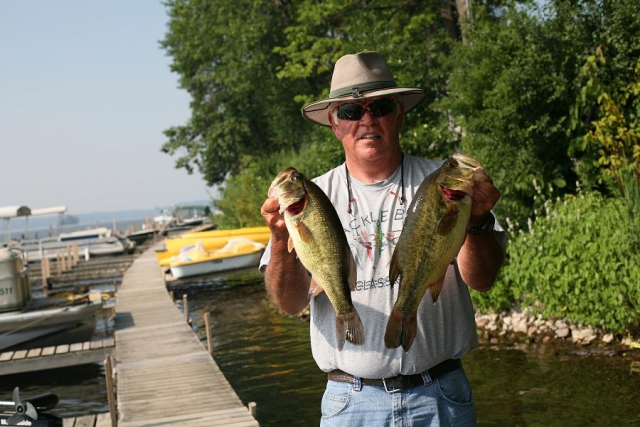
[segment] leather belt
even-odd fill
[[[401,375],[379,379],[374,379],[360,378],[361,385],[370,385],[384,387],[387,392],[397,391],[401,389],[424,385],[422,374],[415,374],[411,375]],[[427,370],[429,377],[433,380],[445,374],[461,367],[462,365],[460,359],[449,359]],[[326,375],[330,381],[344,382],[354,384],[355,380],[354,376],[340,370],[333,370]]]

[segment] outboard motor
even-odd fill
[[[62,419],[54,415],[49,414],[45,412],[55,408],[59,401],[58,396],[52,393],[48,393],[21,400],[18,386],[13,391],[12,401],[0,401],[0,426],[20,426],[43,427],[62,427],[63,423]]]

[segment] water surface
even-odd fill
[[[313,361],[309,345],[309,326],[307,322],[281,315],[267,304],[260,275],[253,277],[249,275],[239,282],[232,283],[216,280],[208,282],[204,280],[186,288],[196,332],[205,341],[203,312],[210,311],[215,359],[244,403],[257,402],[258,420],[262,426],[318,426],[320,401],[325,385],[325,377]],[[621,357],[606,358],[573,356],[552,346],[531,344],[514,346],[482,346],[465,357],[464,365],[473,386],[479,426],[640,426],[640,373],[631,372],[631,361]]]
[[[228,278],[202,278],[184,282],[175,289],[176,304],[181,305],[182,293],[187,293],[195,333],[205,341],[203,313],[210,311],[215,360],[244,403],[256,402],[261,426],[318,426],[320,401],[325,385],[325,376],[317,367],[311,356],[308,323],[281,314],[267,303],[261,276],[253,271]],[[631,372],[632,361],[627,358],[575,357],[548,345],[523,345],[519,346],[482,346],[464,358],[464,364],[473,386],[480,427],[507,426],[640,426],[640,373]],[[0,377],[0,400],[10,400],[13,386],[19,386],[23,396],[51,392],[57,393],[61,401],[55,413],[63,418],[108,411],[103,367],[97,364],[71,368]]]

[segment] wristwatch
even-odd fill
[[[478,226],[472,227],[467,228],[467,234],[474,235],[487,235],[493,232],[496,219],[491,211],[487,217],[484,223]]]

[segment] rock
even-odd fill
[[[563,329],[568,327],[565,321],[561,320],[556,320],[554,324],[554,327],[557,329]]]
[[[508,326],[512,325],[513,324],[513,320],[512,317],[508,316],[507,316],[503,318],[503,323]]]
[[[610,334],[605,334],[602,339],[603,342],[607,344],[611,343],[614,339],[614,338],[613,334],[609,333]]]
[[[518,322],[514,324],[513,329],[514,332],[519,333],[517,332],[526,334],[528,330],[528,326],[526,318],[521,318]]]
[[[489,317],[483,317],[485,316],[476,319],[476,326],[479,328],[483,329],[488,325],[490,321]]]
[[[574,341],[575,342],[579,341],[583,341],[595,334],[594,330],[590,328],[586,327],[588,328],[575,329],[572,333],[572,337]]]
[[[558,328],[555,333],[558,338],[565,338],[569,336],[571,332],[569,328],[567,327],[561,327],[563,328]]]
[[[530,325],[527,331],[527,336],[532,337],[530,336],[534,336],[533,335],[538,333],[538,328],[534,325],[531,326]]]

